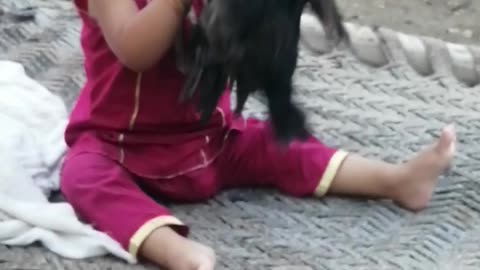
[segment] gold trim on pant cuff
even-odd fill
[[[128,252],[135,258],[137,258],[140,247],[148,236],[157,229],[161,227],[173,225],[178,226],[182,226],[184,225],[181,221],[176,218],[172,216],[161,216],[152,219],[148,221],[137,230],[131,238],[129,242]]]
[[[328,191],[341,165],[349,153],[345,151],[341,150],[338,150],[331,158],[319,183],[319,184],[315,190],[314,194],[318,197],[323,197]]]

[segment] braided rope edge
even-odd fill
[[[344,24],[351,38],[351,45],[350,50],[359,61],[367,65],[378,68],[385,66],[393,62],[402,60],[420,75],[425,77],[438,75],[451,76],[468,87],[474,87],[480,85],[480,47],[453,43],[430,37],[411,35],[384,27],[373,27],[346,22]],[[307,11],[302,14],[300,29],[301,33],[300,46],[317,55],[325,55],[331,53],[336,49],[326,37],[323,26],[316,16]],[[393,47],[400,49],[403,54],[403,59],[394,58]],[[445,65],[436,64],[440,59]]]

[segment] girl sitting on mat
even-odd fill
[[[290,196],[303,197],[310,196],[321,197],[328,194],[365,196],[392,200],[407,209],[417,211],[426,207],[431,197],[438,178],[449,165],[455,151],[455,132],[453,126],[447,126],[441,132],[438,139],[411,159],[396,165],[369,159],[324,145],[313,137],[305,142],[293,142],[286,151],[279,150],[266,123],[253,119],[237,119],[231,114],[229,94],[226,90],[207,126],[201,125],[193,103],[179,104],[178,97],[185,77],[177,68],[173,42],[182,25],[188,30],[187,18],[194,18],[202,8],[202,0],[74,0],[82,22],[81,43],[84,56],[85,84],[72,111],[65,136],[69,149],[62,169],[61,192],[83,220],[111,236],[135,257],[145,259],[171,270],[214,270],[215,258],[213,249],[187,238],[188,227],[166,208],[152,200],[151,196],[178,202],[202,202],[226,189],[245,187],[270,187]],[[192,11],[186,15],[189,5]]]

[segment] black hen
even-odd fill
[[[336,41],[348,40],[347,34],[343,26],[341,17],[333,0],[210,0],[202,12],[199,21],[187,43],[187,52],[194,61],[188,76],[181,99],[184,100],[192,97],[196,91],[199,91],[198,109],[204,122],[209,119],[227,85],[231,87],[236,82],[237,97],[236,114],[240,114],[249,95],[258,90],[263,90],[268,102],[269,114],[277,141],[287,143],[294,139],[306,139],[310,134],[307,129],[303,112],[292,103],[292,78],[296,67],[300,34],[300,19],[305,6],[308,2],[325,27],[327,35]]]

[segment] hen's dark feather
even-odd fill
[[[182,99],[191,98],[197,90],[199,97],[198,109],[203,121],[208,121],[228,83],[236,84],[237,98],[235,114],[240,115],[249,95],[257,91],[263,91],[267,99],[269,112],[276,139],[280,142],[287,143],[294,139],[304,139],[309,135],[303,112],[292,103],[292,78],[297,64],[300,21],[307,0],[210,0],[200,16],[199,24],[195,28],[188,49],[194,60],[194,64],[187,77]],[[336,41],[348,40],[347,33],[343,27],[341,17],[333,0],[309,0],[310,6],[324,24],[327,35]]]

